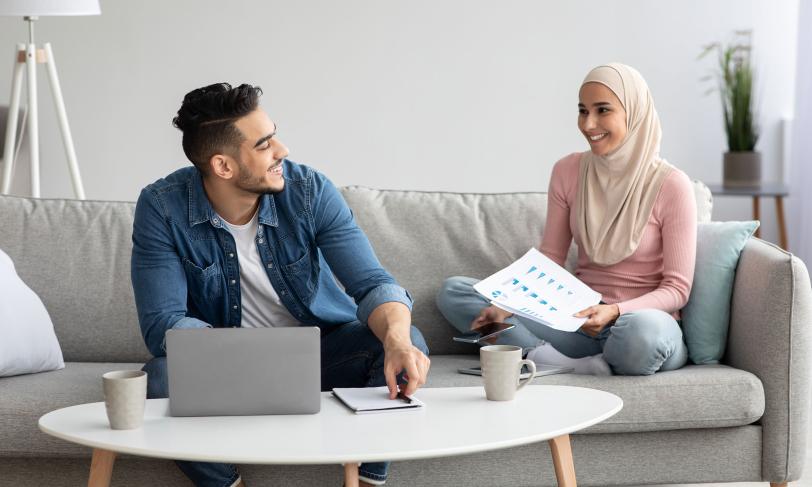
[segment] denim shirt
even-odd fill
[[[356,320],[365,323],[375,307],[387,302],[400,302],[412,309],[411,297],[380,264],[366,236],[356,223],[351,211],[335,186],[323,175],[309,167],[284,160],[285,187],[281,193],[261,195],[258,211],[257,249],[270,282],[288,311],[302,324],[319,326],[323,330]],[[165,356],[165,331],[172,328],[239,327],[241,323],[240,280],[238,258],[234,239],[212,207],[205,193],[199,170],[187,166],[150,185],[141,192],[135,209],[131,274],[140,327],[147,347],[154,356]]]

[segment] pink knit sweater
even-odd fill
[[[639,245],[633,254],[617,264],[602,267],[590,262],[582,248],[577,226],[575,206],[578,190],[580,153],[573,153],[555,163],[549,186],[546,224],[540,247],[541,252],[563,267],[573,236],[579,247],[576,276],[602,295],[603,302],[617,304],[621,314],[645,308],[654,308],[670,313],[679,320],[679,311],[687,302],[690,293],[694,272],[696,249],[696,205],[692,185],[686,174],[677,169],[667,176],[658,195]]]

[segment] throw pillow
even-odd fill
[[[63,356],[53,328],[52,322],[41,300],[18,276],[12,261],[8,255],[0,250],[0,318],[0,377],[40,372],[64,368]]]
[[[695,271],[691,293],[687,304],[682,310],[682,326],[690,360],[696,364],[714,364],[719,362],[725,350],[730,317],[730,305],[735,274],[740,254],[747,241],[759,225],[757,221],[734,222],[714,222],[697,224],[697,246]]]

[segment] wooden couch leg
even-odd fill
[[[771,481],[770,486],[773,487],[788,487],[788,483],[787,482],[779,483],[772,483]]]

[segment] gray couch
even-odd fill
[[[787,482],[800,477],[806,449],[810,389],[809,354],[812,293],[806,268],[800,260],[764,241],[752,238],[743,252],[736,277],[727,354],[722,365],[693,366],[648,377],[600,377],[561,375],[536,379],[536,383],[577,385],[612,391],[624,400],[624,409],[611,419],[573,436],[572,447],[580,486],[743,481]],[[102,400],[100,375],[109,370],[140,367],[149,357],[139,333],[129,276],[133,203],[31,199],[0,196],[0,247],[12,257],[22,278],[39,294],[51,314],[67,365],[65,370],[0,379],[0,485],[76,486],[87,482],[90,450],[46,435],[37,430],[37,419],[46,412],[69,405]],[[480,378],[457,374],[455,369],[477,362],[476,350],[451,341],[452,329],[435,308],[434,299],[443,278],[453,275],[486,276],[510,262],[538,242],[545,219],[545,193],[485,194],[385,191],[351,187],[342,190],[360,225],[366,230],[382,262],[415,297],[414,322],[423,332],[432,351],[432,370],[427,387],[479,385]],[[389,485],[450,485],[482,486],[556,485],[547,443],[533,445],[480,454],[393,464]],[[342,471],[339,465],[301,467],[242,466],[248,485],[338,485]],[[170,461],[127,457],[117,459],[113,475],[113,485],[153,486],[189,484]],[[709,220],[711,200],[706,188],[696,185],[700,219]],[[525,468],[527,456],[538,460]],[[397,432],[397,418],[393,416],[393,432]]]

